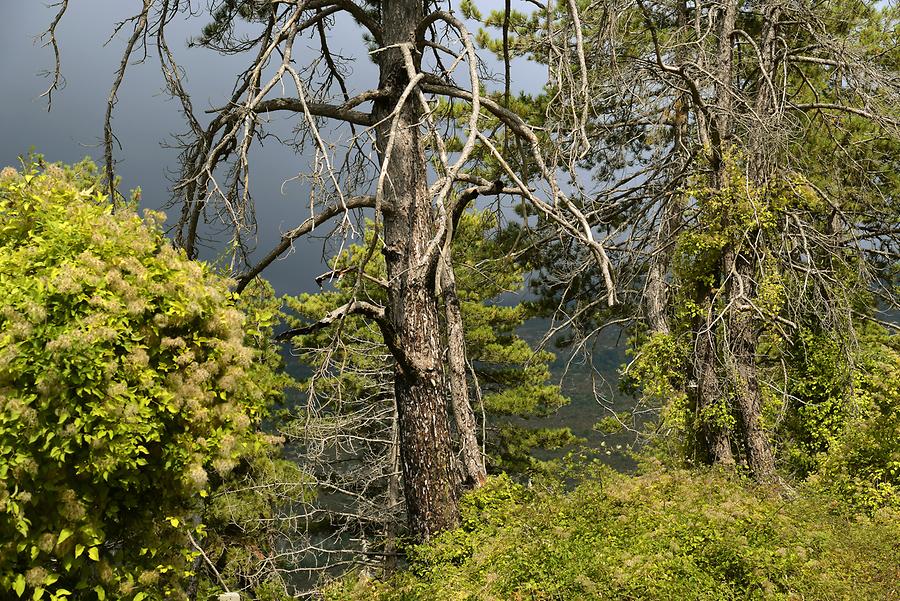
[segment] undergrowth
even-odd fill
[[[621,475],[602,468],[571,492],[553,484],[528,490],[505,477],[492,478],[484,488],[467,496],[462,504],[463,526],[426,544],[410,548],[408,568],[383,581],[353,576],[333,584],[325,596],[332,601],[369,600],[537,600],[624,599],[634,600],[825,599],[858,600],[900,599],[900,513],[887,507],[868,514],[853,513],[844,501],[820,491],[802,489],[787,495],[714,471],[657,470],[638,476]]]

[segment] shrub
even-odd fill
[[[557,485],[541,491],[527,491],[503,479],[492,478],[484,488],[468,496],[463,506],[465,525],[411,551],[409,569],[384,582],[347,579],[335,584],[326,596],[333,601],[441,599],[470,600],[576,600],[599,599],[662,600],[805,599],[881,599],[898,598],[897,542],[900,538],[900,517],[895,510],[882,509],[871,517],[847,517],[839,500],[806,490],[792,501],[715,471],[660,470],[636,477],[603,470],[569,493]]]
[[[226,281],[171,247],[160,231],[161,214],[149,213],[141,220],[131,209],[111,210],[92,164],[85,162],[67,169],[37,161],[18,171],[8,168],[0,174],[0,589],[39,599],[91,598],[140,599],[183,596],[179,584],[190,571],[192,557],[188,528],[194,527],[211,480],[223,477],[247,454],[260,451],[268,443],[255,427],[277,390],[266,363],[255,361],[255,351],[244,343],[243,314],[234,307]]]
[[[854,374],[854,395],[847,412],[852,415],[843,422],[827,452],[820,457],[820,468],[813,480],[848,500],[855,509],[873,513],[886,506],[900,511],[900,335],[889,336],[879,327],[871,327],[862,337],[860,364]]]

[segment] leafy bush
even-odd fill
[[[309,529],[307,523],[298,517],[306,512],[298,506],[312,502],[314,481],[295,460],[285,457],[280,446],[268,446],[243,456],[239,464],[223,478],[216,475],[210,479],[214,492],[206,501],[202,515],[205,535],[200,543],[208,560],[202,561],[190,585],[196,587],[195,599],[213,599],[226,590],[221,584],[259,601],[280,601],[284,599],[284,591],[290,588],[292,571],[305,556],[296,557],[288,548],[289,543],[299,545]],[[285,369],[280,345],[274,339],[274,328],[282,321],[281,302],[268,282],[256,278],[240,295],[238,306],[246,317],[244,332],[258,353],[255,361],[270,366],[274,386],[281,390],[296,389],[299,383]],[[264,423],[266,431],[282,431],[287,410],[270,412]]]
[[[854,374],[854,394],[845,411],[851,415],[842,422],[827,453],[819,457],[819,471],[814,480],[849,500],[852,506],[872,513],[883,507],[900,508],[900,337],[887,335],[881,328],[872,326],[862,337],[860,364]]]
[[[784,413],[784,419],[775,433],[781,447],[781,458],[788,471],[799,477],[806,477],[817,469],[822,458],[835,443],[852,415],[852,406],[851,369],[838,342],[824,334],[801,330],[792,345],[783,353],[784,361],[789,369],[787,382],[791,401]],[[774,398],[775,403],[783,404],[782,398]]]
[[[326,597],[332,600],[499,599],[558,600],[607,599],[685,600],[770,599],[890,599],[900,594],[897,555],[900,532],[900,513],[884,508],[871,517],[846,518],[839,502],[815,492],[804,493],[792,501],[781,498],[762,488],[752,488],[737,479],[712,471],[656,471],[634,478],[602,469],[596,478],[589,479],[570,493],[555,485],[539,492],[526,490],[504,478],[492,478],[484,489],[468,496],[463,504],[464,526],[412,551],[409,569],[384,582],[347,579],[335,584]]]
[[[147,213],[143,220],[126,208],[113,212],[90,162],[64,168],[39,162],[25,166],[22,173],[7,167],[0,175],[0,589],[39,599],[89,598],[142,599],[183,596],[179,584],[189,573],[193,557],[187,537],[213,479],[224,477],[248,453],[261,451],[269,442],[255,428],[278,389],[270,370],[244,341],[243,316],[233,305],[226,281],[171,247],[160,231],[161,214]]]

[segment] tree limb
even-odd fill
[[[237,278],[236,292],[241,293],[250,281],[254,278],[279,257],[288,250],[295,239],[312,231],[318,226],[337,215],[352,209],[371,208],[375,206],[375,198],[370,196],[357,196],[348,198],[343,204],[337,203],[325,207],[323,211],[307,219],[297,227],[283,234],[279,243],[259,262],[248,271]]]

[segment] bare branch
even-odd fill
[[[861,108],[834,103],[805,103],[803,104],[793,104],[790,108],[803,111],[828,110],[843,112],[856,115],[864,118],[876,123],[886,124],[900,128],[900,120],[895,119],[886,115],[875,113]]]
[[[113,110],[118,100],[117,94],[124,78],[125,72],[135,47],[146,31],[150,12],[154,0],[143,0],[143,9],[131,19],[136,21],[133,32],[127,42],[108,97],[104,121],[104,144],[107,182],[110,198],[113,203],[117,204],[117,191],[115,187],[115,181],[113,151],[114,135],[111,122]]]
[[[318,226],[336,216],[352,209],[369,208],[375,208],[375,198],[370,196],[349,197],[343,204],[333,204],[306,220],[295,228],[283,234],[279,243],[261,260],[251,269],[237,277],[236,292],[241,293],[251,281],[273,262],[289,250],[294,240],[312,231]]]
[[[52,80],[50,85],[39,97],[47,97],[47,110],[50,111],[52,107],[52,98],[53,92],[65,85],[65,80],[62,75],[60,53],[56,34],[56,30],[68,7],[68,0],[61,0],[54,6],[59,6],[59,10],[47,30],[42,33],[40,37],[41,40],[47,39],[43,46],[51,45],[53,51],[55,64],[53,70],[45,73],[52,76]]]
[[[385,323],[385,309],[381,307],[365,301],[355,300],[338,307],[316,322],[304,327],[292,328],[281,333],[274,338],[278,341],[286,341],[298,336],[307,335],[341,320],[350,315],[358,314],[374,320],[381,326]]]

